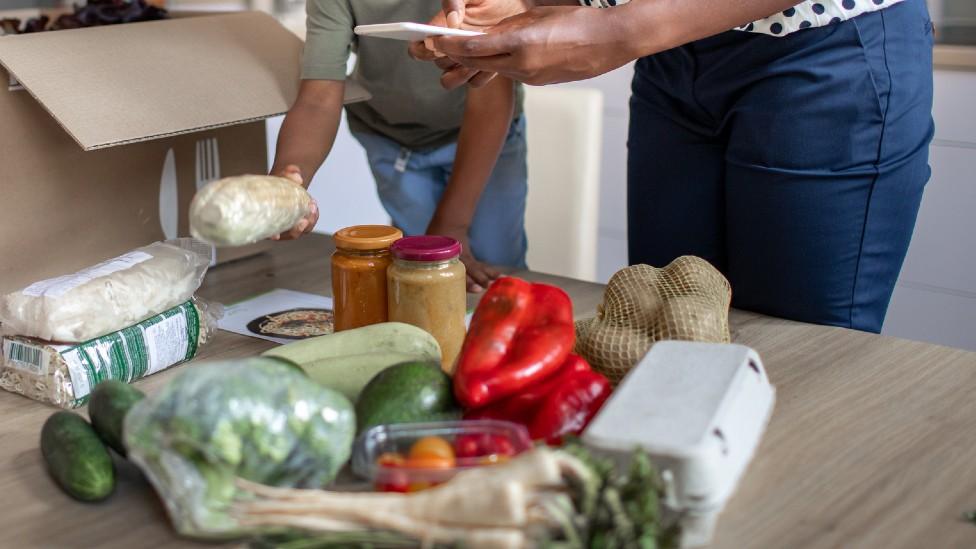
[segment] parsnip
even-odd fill
[[[387,493],[350,493],[272,488],[238,479],[238,487],[254,495],[256,499],[238,504],[232,512],[238,520],[250,526],[287,526],[327,532],[346,531],[348,524],[358,524],[364,529],[395,531],[418,540],[435,543],[463,542],[466,547],[500,549],[525,547],[532,532],[557,526],[557,520],[545,511],[568,506],[568,497],[564,494],[561,461],[551,450],[540,448],[524,454],[504,465],[474,469],[460,473],[451,482],[425,491],[409,494]]]
[[[293,227],[310,212],[312,198],[302,186],[288,179],[270,176],[244,175],[222,179],[204,186],[194,197],[190,207],[190,231],[194,237],[218,246],[240,246],[256,242],[281,233]]]

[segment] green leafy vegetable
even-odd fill
[[[330,481],[349,457],[355,429],[355,419],[351,403],[340,394],[310,382],[301,372],[269,357],[203,364],[187,369],[159,393],[136,404],[125,418],[124,435],[131,459],[140,466],[161,495],[180,534],[203,537],[239,535],[249,530],[228,515],[232,504],[241,496],[236,483],[240,478],[270,486],[320,488]]]

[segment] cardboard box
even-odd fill
[[[40,279],[68,273],[165,237],[188,234],[186,210],[197,186],[199,166],[209,166],[205,174],[222,176],[266,172],[268,163],[264,119],[287,112],[298,91],[302,41],[265,13],[247,12],[175,18],[171,20],[0,37],[0,292],[7,293]],[[228,260],[262,249],[220,250],[219,259]],[[347,86],[347,102],[369,98],[361,88]]]

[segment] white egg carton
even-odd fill
[[[627,468],[636,447],[645,448],[658,468],[665,486],[665,504],[682,517],[683,547],[700,546],[710,542],[717,517],[732,494],[759,443],[774,406],[775,394],[756,351],[741,345],[667,341],[657,343],[622,382],[582,435],[583,442],[597,453],[613,457],[621,468]]]

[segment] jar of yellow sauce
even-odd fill
[[[464,265],[460,262],[461,244],[455,239],[439,236],[417,236],[403,238],[392,245],[391,250],[394,260],[388,271],[388,289],[389,319],[418,326],[432,334],[440,345],[442,353],[442,367],[445,372],[452,373],[455,361],[461,349],[465,337],[466,293],[466,273]]]
[[[388,321],[387,271],[392,262],[390,246],[402,237],[402,231],[393,227],[378,225],[363,225],[340,229],[334,236],[336,247],[331,263],[335,332]]]

